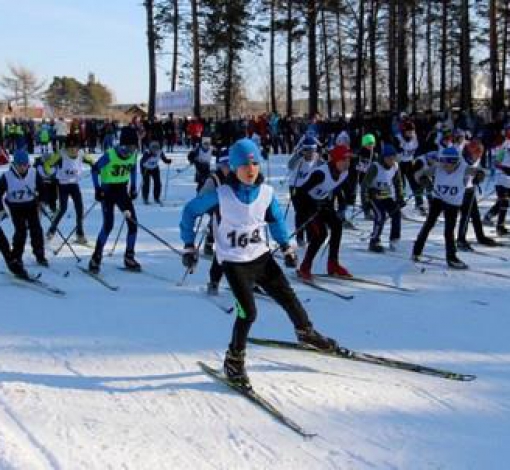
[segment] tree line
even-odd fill
[[[432,109],[443,111],[454,106],[468,112],[473,111],[473,72],[484,72],[490,79],[490,108],[494,116],[505,107],[509,98],[505,88],[508,72],[510,2],[505,0],[201,0],[144,0],[150,73],[149,114],[153,117],[156,88],[156,64],[166,61],[170,67],[169,76],[172,90],[189,85],[194,89],[194,114],[201,116],[202,87],[208,87],[215,103],[221,104],[224,116],[230,117],[239,98],[246,95],[247,74],[268,73],[270,111],[292,115],[294,99],[305,92],[310,116],[318,112],[320,99],[324,102],[328,118],[336,112],[343,116],[353,113],[358,116],[388,110],[393,112]],[[247,55],[255,56],[257,66],[243,67]],[[277,99],[282,86],[284,99]],[[285,103],[285,109],[279,109],[281,101]],[[164,45],[169,43],[171,47],[168,52]],[[301,71],[305,78],[298,79]]]

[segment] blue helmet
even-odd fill
[[[13,158],[13,163],[16,165],[28,165],[30,161],[28,152],[25,150],[20,149],[15,151]]]
[[[381,155],[383,158],[390,157],[395,157],[397,156],[397,152],[395,148],[392,144],[385,144],[383,147],[381,154]]]
[[[440,154],[440,162],[446,164],[454,164],[458,162],[460,158],[460,154],[457,148],[452,146],[447,148],[443,149]]]
[[[230,167],[234,172],[241,166],[245,165],[251,162],[255,164],[261,164],[261,153],[259,147],[250,138],[243,138],[234,143],[229,150],[229,159]]]
[[[301,146],[301,150],[310,151],[316,151],[317,149],[317,144],[314,138],[306,137],[303,141]]]

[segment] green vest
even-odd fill
[[[121,159],[113,148],[108,150],[109,163],[100,170],[101,184],[125,184],[129,182],[131,170],[136,164],[136,155],[132,153],[125,159]]]
[[[40,133],[40,142],[45,144],[49,142],[50,138],[50,137],[49,133],[47,129],[42,129]]]

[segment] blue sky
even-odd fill
[[[0,0],[0,75],[6,74],[8,64],[24,65],[50,84],[53,76],[72,76],[83,82],[87,79],[88,72],[93,72],[98,80],[114,91],[117,103],[147,102],[148,78],[148,63],[146,46],[145,15],[141,0]],[[158,91],[168,90],[168,81],[162,72],[159,78]]]

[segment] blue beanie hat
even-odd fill
[[[452,147],[448,147],[442,150],[440,154],[440,159],[441,163],[448,163],[453,164],[458,162],[460,158],[460,154],[457,148],[453,146]]]
[[[395,157],[397,156],[397,152],[395,148],[392,144],[386,144],[383,146],[382,153],[383,154],[381,154],[383,158],[390,157]]]
[[[13,161],[14,165],[28,165],[30,161],[28,152],[24,150],[16,150],[14,154]]]
[[[257,164],[261,164],[261,154],[259,148],[251,139],[243,138],[234,143],[229,150],[229,160],[231,171],[236,171],[240,166],[248,164],[250,162]]]

